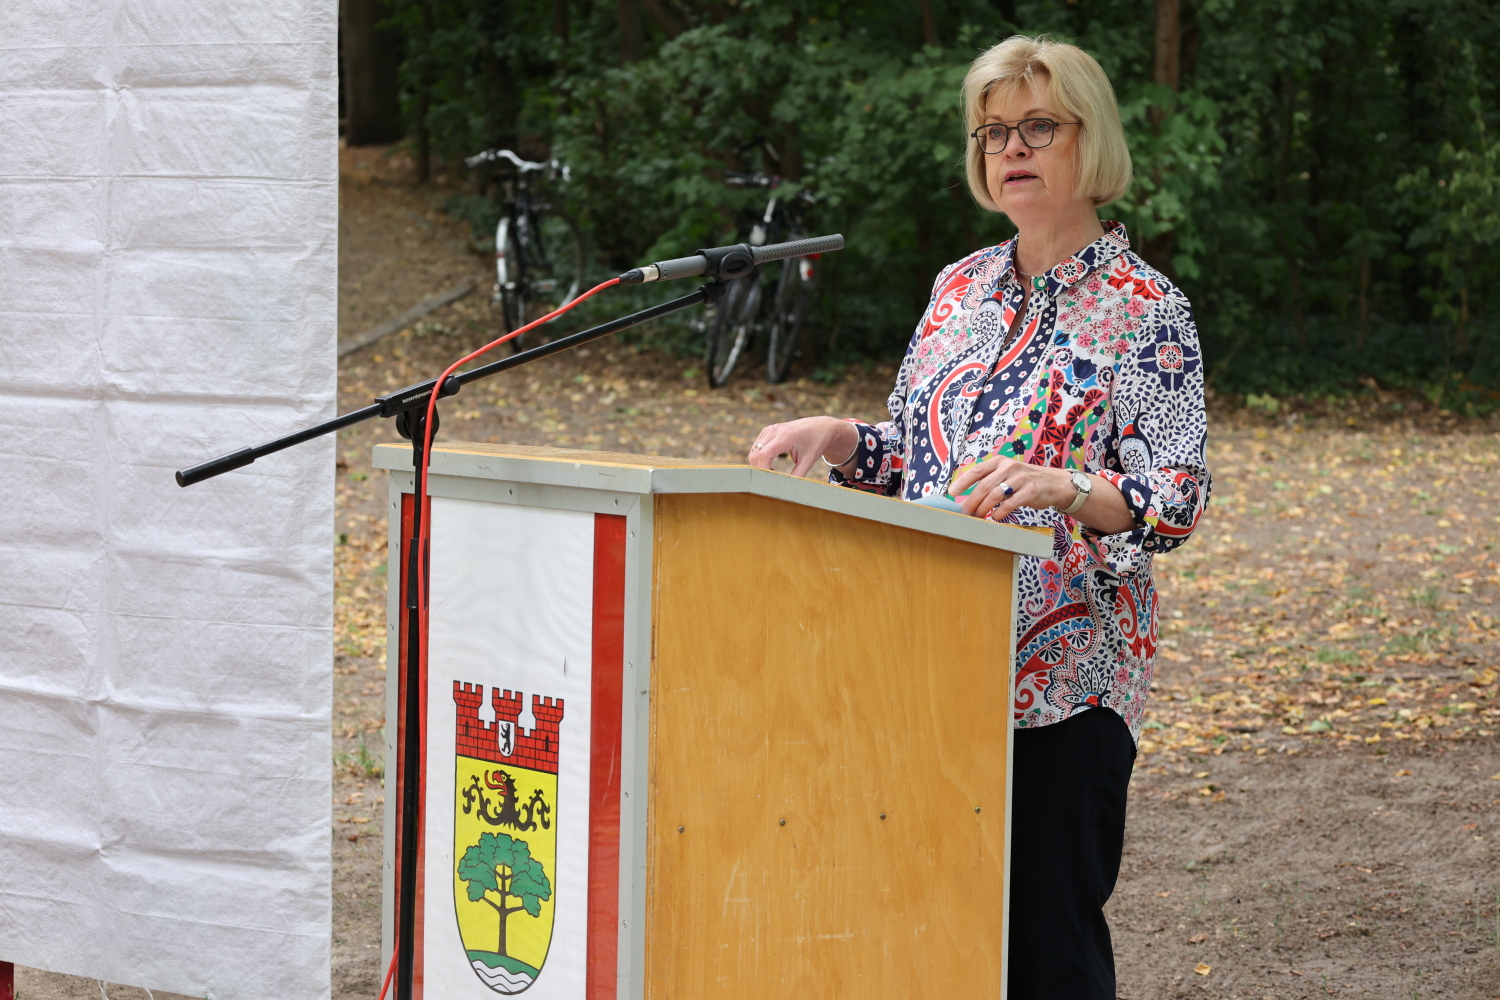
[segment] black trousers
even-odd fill
[[[1116,982],[1110,934],[1102,909],[1114,889],[1120,867],[1126,814],[1126,792],[1136,751],[1128,729],[1119,715],[1109,709],[1093,708],[1053,725],[1015,732],[1008,981],[1010,1000],[1116,1000]]]

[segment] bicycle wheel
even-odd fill
[[[802,335],[813,292],[813,272],[811,263],[806,257],[784,260],[776,292],[770,324],[769,344],[767,354],[767,380],[772,383],[779,383],[785,380],[795,357],[800,356]]]
[[[740,358],[746,351],[754,335],[761,302],[761,271],[757,268],[750,273],[731,282],[718,306],[717,314],[706,343],[705,366],[710,386],[715,388],[723,386],[727,382]]]
[[[496,251],[496,279],[493,301],[501,305],[506,333],[516,329],[526,323],[526,303],[525,256],[510,218],[502,217],[497,225],[495,240]],[[512,346],[515,351],[523,350],[525,335],[513,339]]]

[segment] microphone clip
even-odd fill
[[[737,244],[730,246],[697,250],[696,253],[706,258],[708,265],[705,275],[715,277],[721,281],[730,281],[750,273],[756,266],[752,248],[749,244]]]

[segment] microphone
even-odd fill
[[[628,271],[619,276],[620,284],[635,284],[697,276],[707,276],[730,280],[743,276],[762,263],[841,250],[845,245],[844,236],[837,234],[757,247],[745,243],[722,247],[698,250],[693,256],[662,261]]]

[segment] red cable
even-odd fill
[[[619,283],[620,279],[615,277],[597,285],[547,315],[508,333],[451,364],[435,381],[427,406],[421,467],[418,471],[416,501],[421,512],[416,565],[416,581],[419,604],[419,648],[420,662],[425,664],[427,655],[428,611],[426,599],[425,563],[426,543],[430,537],[430,500],[427,495],[428,468],[430,464],[436,404],[445,381],[456,369],[502,344],[558,317],[599,292]]]
[[[456,369],[502,344],[558,317],[597,293],[620,282],[617,276],[599,284],[550,313],[495,340],[451,364],[434,383],[427,406],[422,453],[422,464],[418,470],[416,503],[421,514],[418,535],[412,542],[417,553],[415,581],[419,604],[418,649],[421,663],[427,663],[428,613],[425,582],[426,560],[423,556],[430,533],[430,501],[427,495],[427,475],[431,457],[435,408],[443,384]],[[393,952],[379,1000],[384,1000],[394,972],[400,945]]]
[[[393,948],[393,954],[379,995],[378,1000],[385,1000],[396,966],[399,952],[399,942],[397,947]]]

